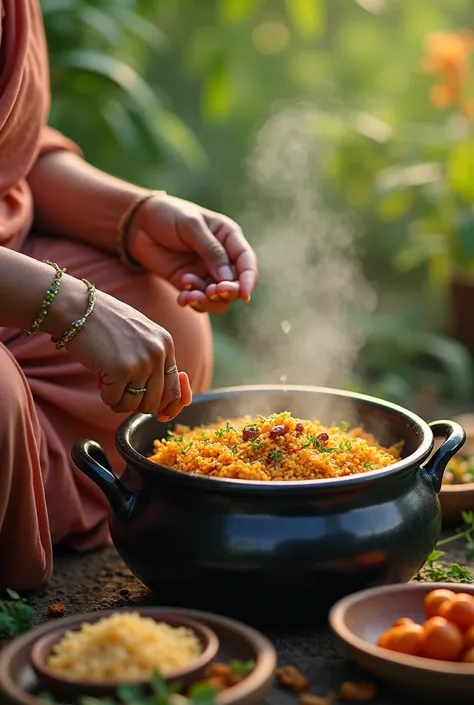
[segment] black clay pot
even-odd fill
[[[407,410],[378,399],[334,390],[308,387],[245,387],[219,390],[198,397],[179,416],[178,422],[192,426],[244,415],[263,415],[288,410],[295,416],[330,424],[345,420],[374,434],[383,445],[405,440],[404,459],[385,469],[336,479],[295,482],[252,482],[192,476],[147,461],[154,439],[165,437],[168,426],[147,415],[132,415],[117,432],[117,448],[128,465],[120,481],[115,477],[101,448],[93,440],[76,443],[71,454],[76,465],[101,488],[111,503],[111,532],[116,548],[132,572],[169,604],[197,606],[255,619],[268,609],[283,616],[299,610],[309,616],[349,592],[377,585],[410,580],[438,542],[441,520],[438,496],[446,463],[464,444],[464,430],[454,422],[440,420],[429,425]],[[447,438],[429,461],[436,435]]]

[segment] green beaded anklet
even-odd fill
[[[27,338],[37,333],[39,330],[42,323],[48,314],[49,308],[59,289],[63,275],[66,271],[66,269],[61,269],[56,263],[49,260],[43,260],[43,263],[49,265],[55,269],[55,277],[50,287],[46,293],[42,303],[41,308],[31,327],[22,331],[22,337]]]
[[[84,326],[88,318],[93,311],[95,306],[96,296],[96,290],[93,284],[83,278],[82,281],[86,286],[88,290],[88,304],[87,309],[83,317],[73,322],[69,328],[65,331],[61,337],[55,339],[51,337],[51,341],[56,349],[56,350],[60,350],[66,347],[74,339],[77,334]]]

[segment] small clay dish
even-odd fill
[[[449,662],[402,654],[378,647],[377,642],[382,633],[401,617],[408,617],[421,624],[427,621],[423,611],[424,598],[431,591],[438,588],[446,588],[458,593],[462,592],[474,595],[474,585],[439,583],[415,583],[399,584],[365,590],[351,595],[337,602],[330,611],[329,619],[331,627],[339,639],[345,652],[353,660],[409,699],[419,698],[423,701],[453,705],[474,701],[474,664]]]
[[[85,619],[79,617],[71,624],[61,626],[47,633],[35,641],[30,650],[30,663],[42,688],[46,691],[65,696],[79,693],[97,698],[112,697],[116,694],[117,682],[111,681],[87,681],[79,679],[70,679],[62,678],[46,665],[54,647],[68,631],[79,631],[84,623],[93,624],[104,617],[103,613],[91,618]],[[154,610],[145,609],[125,610],[125,612],[137,612],[143,617],[150,617],[159,622],[163,622],[173,627],[184,627],[194,632],[200,642],[202,651],[199,657],[186,668],[174,671],[163,678],[167,683],[178,682],[185,686],[194,682],[203,676],[206,669],[216,657],[219,649],[219,639],[213,630],[200,622],[183,615],[168,613],[162,613],[159,617],[155,617]],[[134,685],[149,687],[149,678],[142,681],[133,681]],[[104,616],[111,616],[112,612]]]
[[[474,482],[461,484],[443,484],[439,493],[439,499],[441,506],[444,526],[454,526],[463,524],[461,514],[464,511],[474,511]],[[460,455],[470,454],[474,455],[474,414],[464,414],[455,419],[464,429],[466,433],[466,441]]]

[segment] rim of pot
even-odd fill
[[[122,458],[130,465],[138,466],[146,471],[167,476],[171,480],[178,482],[195,483],[196,487],[211,489],[225,489],[253,491],[271,490],[273,492],[304,491],[310,488],[330,489],[334,490],[337,486],[341,488],[365,483],[395,475],[421,465],[429,456],[434,446],[434,437],[429,425],[414,413],[396,404],[364,394],[329,388],[300,385],[246,385],[220,388],[195,396],[192,404],[223,398],[223,396],[236,397],[255,392],[279,393],[287,391],[340,397],[390,411],[403,418],[421,436],[421,442],[417,449],[408,456],[384,468],[342,477],[310,480],[269,481],[211,477],[184,472],[151,461],[135,449],[130,442],[130,437],[136,428],[150,419],[150,415],[136,413],[127,418],[119,427],[116,434],[116,447]]]

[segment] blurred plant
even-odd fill
[[[148,3],[138,0],[122,0],[118,4],[112,0],[41,0],[50,55],[52,91],[51,122],[78,142],[90,160],[98,165],[131,179],[143,180],[145,171],[168,159],[178,159],[188,165],[196,166],[205,159],[203,151],[193,134],[179,117],[166,107],[166,99],[156,87],[151,87],[140,75],[150,60],[166,49],[167,39],[157,26],[144,13]]]
[[[434,162],[395,166],[379,175],[380,192],[395,191],[412,191],[413,209],[418,209],[419,216],[410,224],[408,241],[397,255],[396,262],[401,270],[408,271],[427,264],[432,285],[447,285],[460,270],[474,272],[474,182],[472,176],[474,172],[474,98],[470,94],[474,79],[474,72],[471,61],[474,54],[474,34],[464,29],[454,34],[436,33],[428,35],[426,42],[426,54],[420,66],[424,72],[434,76],[437,81],[430,91],[431,101],[436,108],[452,110],[451,118],[446,127],[445,140],[438,149],[438,160]]]

